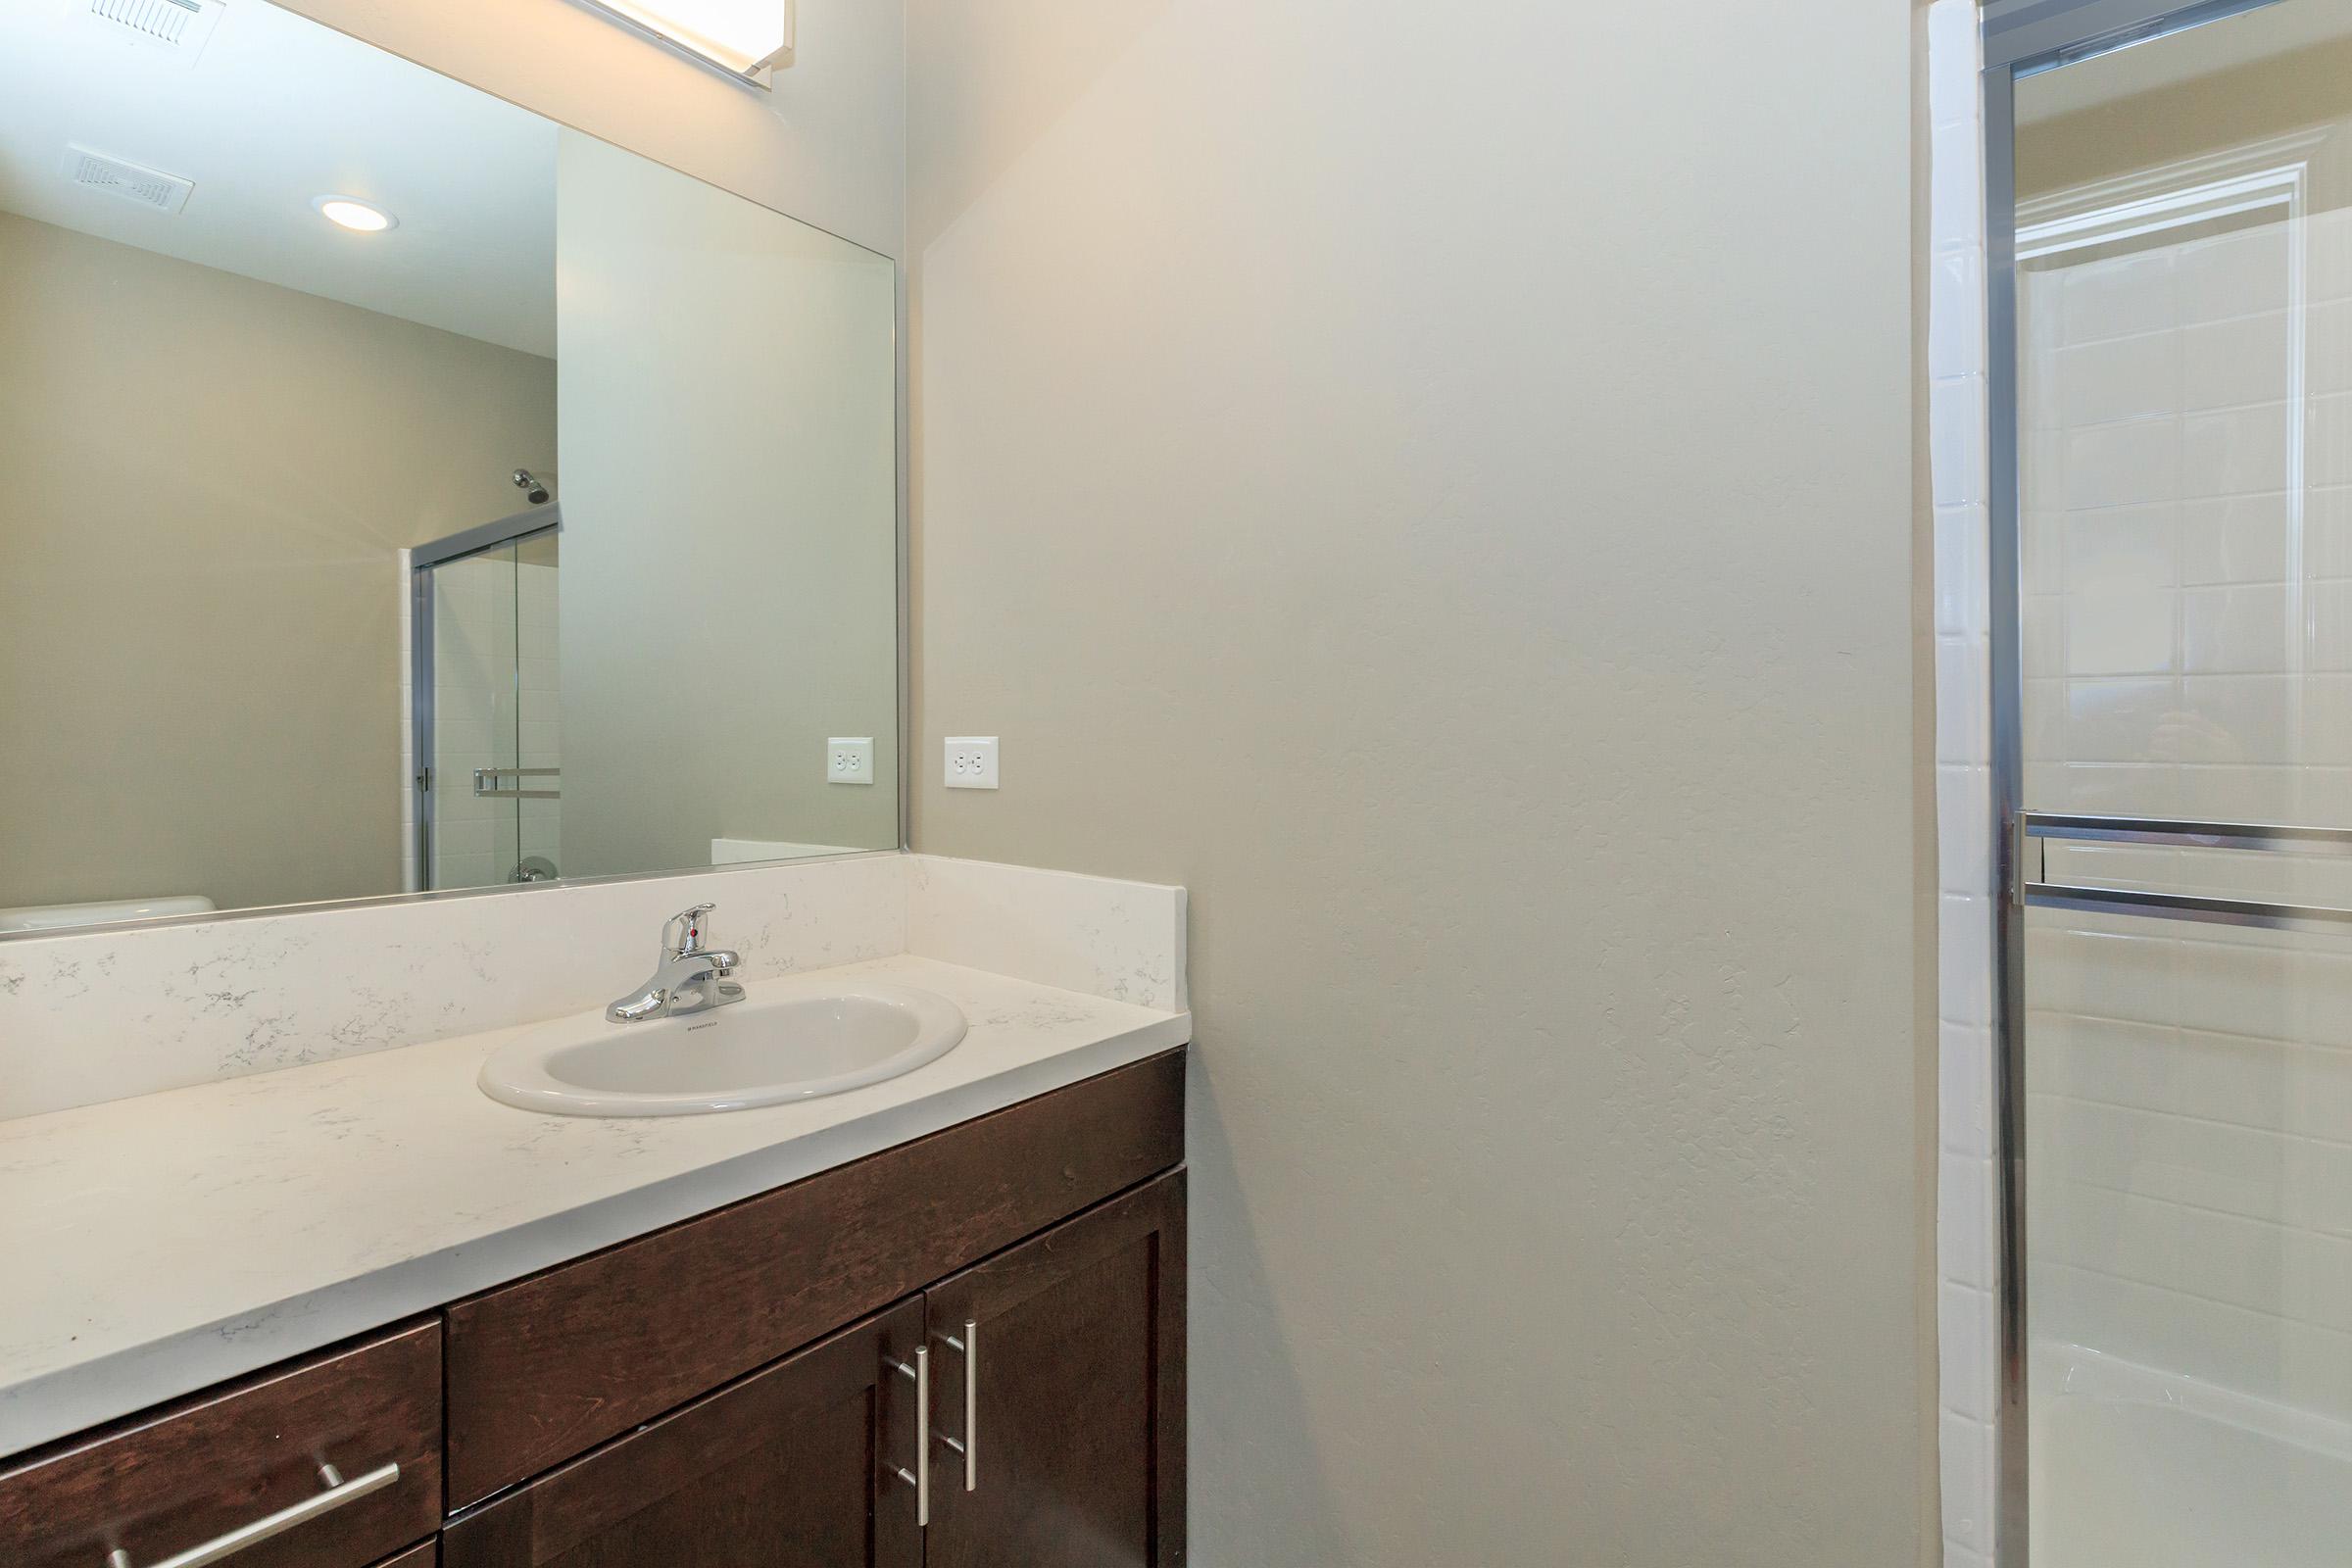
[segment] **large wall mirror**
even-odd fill
[[[899,845],[895,268],[890,260],[257,0],[200,6],[11,0],[0,28],[0,933],[174,914],[689,868]]]

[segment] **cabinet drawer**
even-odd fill
[[[137,1568],[155,1563],[308,1501],[316,1508],[299,1522],[235,1553],[238,1568],[367,1568],[434,1534],[441,1518],[441,1330],[436,1320],[390,1332],[355,1347],[299,1361],[172,1404],[0,1469],[0,1561],[12,1568],[103,1568],[117,1548]],[[320,1466],[332,1466],[349,1489],[330,1502]],[[398,1477],[373,1481],[390,1465]]]
[[[450,1500],[456,1508],[523,1480],[1182,1160],[1183,1058],[1179,1050],[998,1111],[455,1305],[448,1311]]]
[[[920,1568],[924,1552],[916,1494],[897,1473],[917,1463],[918,1395],[893,1368],[919,1360],[925,1326],[920,1300],[909,1300],[684,1406],[449,1522],[444,1539],[445,1568],[609,1568],[612,1565],[758,1564],[761,1568]]]

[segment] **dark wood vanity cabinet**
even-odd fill
[[[1085,1080],[456,1303],[447,1310],[449,1506],[460,1509],[882,1307],[1181,1162],[1183,1054],[1178,1051]]]
[[[1175,1051],[1029,1100],[460,1302],[432,1315],[0,1465],[0,1566],[106,1568],[115,1549],[140,1568],[293,1505],[318,1511],[233,1554],[237,1568],[1172,1568],[1184,1560],[1185,1409],[1183,1053]],[[321,1508],[325,1487],[371,1476],[367,1494]]]
[[[1151,1568],[1182,1562],[1184,1177],[1181,1170],[1110,1200],[452,1520],[444,1538],[443,1568]]]
[[[1179,1170],[960,1273],[924,1294],[931,1336],[934,1420],[941,1434],[966,1446],[935,1467],[926,1568],[1102,1568],[1106,1565],[1172,1565],[1184,1558],[1185,1368],[1185,1176]]]

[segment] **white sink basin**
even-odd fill
[[[938,1059],[962,1040],[967,1022],[953,1002],[928,991],[895,984],[811,978],[755,982],[740,1003],[689,1015],[629,1024],[611,1023],[600,1009],[542,1024],[498,1049],[483,1065],[479,1085],[493,1099],[526,1110],[610,1117],[694,1114],[755,1107],[828,1096],[900,1076]]]

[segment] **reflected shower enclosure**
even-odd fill
[[[409,835],[413,847],[409,888],[419,891],[554,880],[562,874],[559,615],[560,508],[549,506],[419,548],[412,554],[409,602],[412,664],[406,690],[410,713]]]

